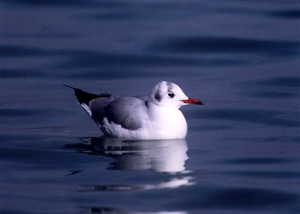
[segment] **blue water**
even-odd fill
[[[210,1],[128,1],[2,0],[0,4],[0,91],[0,213],[140,213],[144,214],[251,213],[300,213],[300,26],[300,6],[298,1],[239,1],[235,0],[225,1],[214,0]],[[187,95],[202,100],[205,106],[190,106],[181,108],[188,121],[189,131],[186,140],[123,142],[100,138],[101,133],[93,122],[76,102],[73,92],[61,85],[68,84],[94,93],[109,92],[124,95],[142,95],[150,93],[154,85],[161,80],[173,81],[180,85]]]

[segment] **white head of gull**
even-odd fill
[[[79,89],[66,85],[65,86],[74,89],[78,102],[97,124],[105,136],[126,139],[140,140],[149,139],[182,139],[186,137],[187,131],[187,123],[182,113],[179,109],[182,106],[190,104],[203,105],[201,101],[187,97],[179,86],[172,82],[162,81],[156,85],[149,96],[123,97],[107,93],[103,93],[98,95],[85,92]]]

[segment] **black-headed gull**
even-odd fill
[[[149,96],[123,97],[107,93],[103,93],[98,95],[85,92],[79,89],[66,85],[65,86],[74,89],[78,102],[97,124],[105,136],[126,139],[135,139],[139,140],[146,139],[182,139],[186,137],[187,131],[187,123],[182,113],[179,108],[184,105],[191,104],[204,105],[201,101],[187,97],[179,86],[172,82],[162,81],[156,85]]]

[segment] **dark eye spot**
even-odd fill
[[[159,92],[156,92],[155,95],[155,99],[160,102],[162,98],[162,97]]]
[[[168,92],[168,96],[171,98],[172,98],[176,95],[172,92]]]

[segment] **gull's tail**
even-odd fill
[[[92,115],[91,110],[89,106],[89,102],[92,100],[101,97],[98,95],[93,94],[80,90],[82,89],[75,88],[71,86],[64,84],[62,85],[64,86],[73,89],[77,98],[78,102],[90,116]]]

